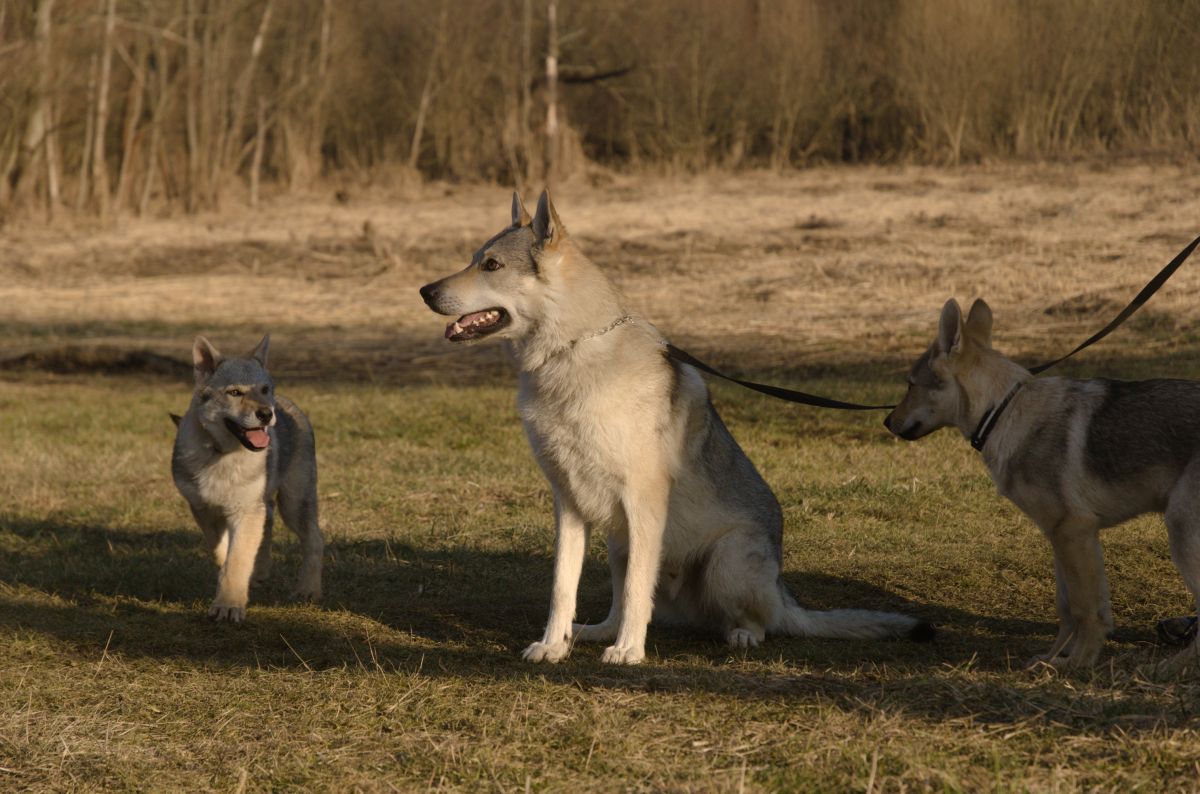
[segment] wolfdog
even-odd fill
[[[321,595],[321,574],[324,543],[317,517],[315,441],[311,424],[295,404],[276,393],[267,368],[269,336],[265,336],[248,357],[223,357],[204,337],[197,337],[193,347],[195,387],[190,407],[179,421],[172,459],[172,473],[175,484],[188,503],[220,570],[216,594],[208,614],[213,618],[238,623],[244,620],[252,574],[257,583],[269,575],[271,538],[276,497],[285,524],[300,537],[303,557],[294,598],[317,601]]]
[[[696,370],[666,357],[664,337],[647,321],[630,313],[612,281],[578,249],[544,191],[532,219],[514,194],[511,225],[484,243],[464,270],[420,289],[427,306],[440,314],[459,317],[444,332],[452,342],[505,338],[519,373],[519,411],[534,454],[553,489],[556,524],[555,558],[550,613],[543,637],[523,651],[527,660],[556,662],[568,656],[574,641],[613,642],[601,655],[604,662],[634,664],[643,660],[647,627],[651,619],[718,630],[735,647],[757,646],[767,633],[844,638],[932,637],[932,626],[905,615],[858,610],[808,611],[798,605],[780,578],[782,514],[775,496],[714,411],[705,383]],[[573,625],[577,590],[590,531],[605,532],[614,596],[608,618],[596,625]]]
[[[1164,513],[1172,557],[1194,599],[1200,599],[1200,382],[1177,380],[1122,381],[1103,379],[1033,378],[1030,372],[991,348],[992,313],[985,301],[975,300],[964,322],[959,305],[952,299],[943,306],[936,339],[910,370],[906,396],[885,420],[885,427],[901,438],[913,441],[943,427],[956,426],[980,453],[997,488],[1033,520],[1053,545],[1059,632],[1049,652],[1030,661],[1066,668],[1085,668],[1094,665],[1113,621],[1098,531],[1149,511]],[[1194,641],[1172,661],[1172,667],[1184,663],[1196,647]]]

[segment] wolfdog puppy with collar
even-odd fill
[[[601,660],[631,665],[643,661],[650,618],[716,631],[735,647],[756,646],[768,633],[841,638],[931,637],[933,627],[906,615],[864,610],[809,611],[799,606],[781,579],[782,512],[776,498],[714,410],[704,381],[695,369],[665,356],[665,338],[648,321],[630,314],[614,283],[575,245],[545,192],[532,219],[514,194],[511,224],[482,245],[464,270],[420,289],[422,297],[434,312],[459,318],[446,326],[445,337],[457,343],[490,338],[507,340],[519,371],[518,409],[535,456],[553,488],[556,520],[556,545],[550,615],[542,638],[524,650],[526,660],[556,662],[565,658],[576,640],[610,643]],[[578,584],[591,531],[606,535],[614,598],[607,618],[597,625],[573,625]]]
[[[906,396],[884,422],[888,430],[902,438],[915,441],[943,427],[955,427],[978,449],[996,487],[1040,527],[1053,548],[1059,634],[1048,652],[1030,661],[1066,668],[1093,667],[1114,624],[1098,531],[1151,511],[1164,514],[1173,562],[1200,607],[1200,381],[1161,379],[1129,382],[1105,379],[1034,378],[1030,372],[991,347],[993,315],[985,301],[976,299],[965,319],[956,300],[943,305],[936,339],[911,368]],[[1169,672],[1197,657],[1195,637],[1163,670]]]
[[[321,595],[321,574],[324,543],[317,516],[317,477],[314,433],[308,420],[293,402],[277,394],[267,368],[269,336],[265,336],[248,357],[224,357],[203,336],[196,339],[193,348],[195,388],[189,409],[179,421],[172,459],[173,482],[187,501],[219,569],[217,591],[208,614],[216,620],[238,623],[244,619],[252,576],[257,583],[266,579],[270,566],[271,532],[276,501],[285,524],[300,537],[303,556],[294,598],[317,601]]]

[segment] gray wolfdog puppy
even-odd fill
[[[1038,378],[991,347],[992,312],[983,300],[975,301],[964,321],[958,304],[951,299],[942,310],[937,338],[911,369],[906,396],[884,422],[899,437],[914,441],[942,427],[955,426],[978,448],[998,490],[1027,514],[1049,539],[1053,549],[1059,631],[1051,650],[1030,663],[1047,662],[1057,667],[1086,668],[1094,664],[1113,623],[1098,531],[1147,512],[1164,512],[1173,560],[1194,598],[1200,599],[1200,382],[1177,380],[1120,381],[1104,379],[1075,380],[1058,377]],[[1195,640],[1169,664],[1176,668],[1195,654]]]
[[[533,452],[554,490],[556,545],[550,614],[543,638],[524,650],[526,660],[556,662],[567,656],[574,641],[610,642],[601,659],[611,663],[635,664],[643,660],[648,622],[654,619],[717,630],[735,647],[757,646],[767,633],[843,638],[931,637],[932,627],[906,615],[858,610],[808,611],[798,605],[780,579],[782,514],[774,495],[714,411],[705,382],[694,369],[665,357],[664,337],[647,321],[629,313],[613,282],[579,250],[544,192],[532,219],[514,194],[511,225],[486,242],[463,271],[421,288],[421,296],[435,313],[460,317],[446,328],[446,338],[458,343],[492,337],[506,339],[519,372],[519,409]],[[614,600],[607,618],[597,625],[573,625],[578,585],[589,535],[594,530],[606,534]]]
[[[293,402],[276,394],[267,367],[269,336],[265,337],[248,357],[223,357],[204,337],[196,338],[193,349],[195,388],[189,409],[179,421],[172,459],[172,472],[175,485],[187,501],[220,570],[216,595],[209,611],[209,617],[238,623],[244,619],[251,579],[263,581],[269,574],[271,535],[276,497],[285,524],[301,538],[303,558],[294,598],[317,601],[321,595],[321,574],[324,543],[317,519],[315,439],[310,423]]]

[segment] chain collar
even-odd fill
[[[602,336],[623,325],[635,321],[635,317],[631,315],[625,315],[618,318],[603,328],[585,335],[573,340],[564,346],[547,355],[547,359],[556,357],[566,352],[574,349],[580,343]]]
[[[626,323],[633,322],[635,318],[631,315],[625,315],[615,320],[604,328],[581,337],[571,342],[569,346],[573,347],[580,343],[603,335]]]

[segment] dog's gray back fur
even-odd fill
[[[1172,489],[1200,454],[1200,383],[1182,380],[1123,381],[1106,379],[1073,380],[1062,378],[1045,378],[1025,385],[997,426],[1002,441],[985,457],[996,476],[1001,492],[1023,503],[1035,503],[1045,513],[1047,503],[1059,504],[1064,512],[1079,506],[1096,515],[1101,526],[1111,526],[1147,512],[1165,511]]]

